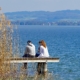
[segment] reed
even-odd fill
[[[10,59],[8,58],[12,57],[12,27],[11,23],[5,16],[1,11],[1,7],[0,10],[0,77],[4,77],[4,79],[6,75],[7,76],[11,71],[11,65],[8,60],[8,63],[5,63],[6,59]]]
[[[16,34],[16,36],[13,36],[13,29],[14,25],[12,25],[10,21],[6,18],[5,14],[2,13],[1,8],[0,9],[0,80],[14,80],[15,79],[24,80],[22,79],[26,77],[22,74],[18,72],[19,65],[17,64],[12,63],[11,65],[10,60],[10,58],[13,57],[19,57],[19,43],[18,45],[19,39],[17,35],[18,35],[17,33],[17,30],[16,32],[17,36]],[[8,59],[7,63],[4,62]],[[16,28],[17,29],[17,25]]]

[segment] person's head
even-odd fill
[[[42,41],[39,41],[39,44],[46,48],[46,44],[44,40],[40,40]]]
[[[29,40],[28,39],[27,44],[30,44],[32,42]]]

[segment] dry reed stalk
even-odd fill
[[[11,69],[10,65],[11,65],[9,60],[8,63],[5,63],[6,59],[8,58],[9,59],[12,55],[12,36],[11,32],[12,34],[11,30],[12,32],[12,27],[10,21],[7,20],[4,14],[0,11],[0,77],[4,77],[8,74],[10,73]]]

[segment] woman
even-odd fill
[[[48,49],[44,40],[40,40],[42,41],[39,41],[39,45],[40,45],[38,50],[39,54],[38,58],[39,57],[49,57],[49,54]]]
[[[39,45],[40,45],[38,49],[39,54],[38,58],[50,57],[49,56],[49,54],[48,49],[44,40],[40,40],[42,41],[39,41]],[[45,71],[41,70],[45,68],[44,67],[46,63],[44,62],[45,63],[41,63],[39,62],[37,66],[37,70],[38,74],[42,74],[43,73],[44,75]]]

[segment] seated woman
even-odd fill
[[[41,58],[49,57],[49,54],[48,49],[44,40],[40,40],[42,41],[39,41],[39,45],[40,45],[38,49],[38,54],[36,54],[36,57]],[[42,69],[44,68],[44,64],[47,64],[45,62],[43,63],[38,63],[37,68],[37,70],[38,74],[45,73],[45,70],[43,73]]]
[[[40,40],[42,41],[39,41],[39,45],[40,45],[38,49],[38,54],[37,52],[36,57],[49,57],[49,54],[48,49],[44,40]]]

